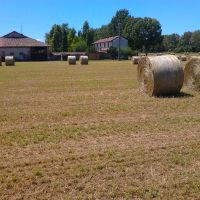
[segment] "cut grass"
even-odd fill
[[[152,98],[139,93],[137,87],[136,66],[132,65],[130,61],[117,62],[109,61],[90,62],[89,66],[68,66],[66,62],[17,63],[15,68],[0,67],[0,74],[0,199],[118,199],[198,199],[200,195],[200,137],[199,133],[200,127],[200,94],[183,89],[183,94],[178,97]]]

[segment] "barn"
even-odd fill
[[[49,45],[26,36],[15,31],[12,32],[2,37],[0,37],[0,55],[4,61],[5,57],[6,56],[14,56],[16,61],[43,61],[47,60],[48,56],[48,53]]]
[[[93,43],[93,44],[99,53],[100,52],[107,52],[107,50],[111,47],[113,47],[118,48],[119,46],[119,39],[120,41],[120,47],[125,49],[128,48],[128,40],[125,38],[121,36],[119,37],[120,36],[115,36],[113,37],[112,37],[101,39]]]

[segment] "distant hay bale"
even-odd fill
[[[191,57],[189,61],[186,64],[184,72],[185,74],[185,78],[184,82],[187,87],[192,90],[200,91],[200,58],[196,57]]]
[[[138,56],[133,56],[132,59],[132,64],[136,65],[137,64],[139,63],[140,57]]]
[[[180,55],[175,56],[177,57],[177,59],[181,60],[181,57],[183,56]]]
[[[187,56],[181,56],[181,61],[187,61]]]
[[[15,60],[14,56],[6,56],[5,59],[5,65],[8,66],[15,66]]]
[[[164,54],[162,53],[157,53],[157,56],[162,56]]]
[[[141,53],[140,56],[142,57],[146,57],[146,54],[145,53]]]
[[[88,59],[89,61],[88,56],[80,56],[80,61],[81,65],[88,65]]]
[[[150,96],[171,95],[173,95],[179,93],[183,85],[184,79],[184,74],[183,69],[180,62],[176,57],[177,56],[169,55],[168,56],[150,57],[145,57],[140,59],[138,66],[138,79],[140,90]]]
[[[174,53],[170,53],[170,55],[177,55]]]
[[[76,65],[76,56],[68,56],[68,61],[69,65]]]

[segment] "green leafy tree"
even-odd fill
[[[90,27],[88,21],[85,21],[83,25],[82,32],[82,36],[86,41],[88,33],[90,29]]]
[[[67,51],[68,49],[68,25],[66,24],[59,25],[55,24],[56,25],[53,25],[49,33],[46,33],[45,37],[45,41],[52,46],[52,51],[56,52]]]
[[[83,52],[87,51],[88,47],[87,44],[84,39],[79,37],[75,37],[71,45],[71,48],[73,52]]]
[[[120,29],[123,34],[123,30],[124,30],[126,25],[128,21],[131,17],[131,15],[130,15],[128,10],[126,9],[120,9],[122,10],[118,10],[115,15],[112,19],[109,25],[108,24],[110,36],[114,36],[118,35],[119,31],[119,27],[120,25]]]
[[[106,25],[102,26],[101,28],[97,29],[96,29],[94,37],[94,40],[98,40],[104,38],[110,37],[109,27]]]
[[[61,27],[59,25],[55,25],[57,26],[54,28],[53,36],[51,40],[52,46],[52,50],[55,52],[61,52],[62,50],[62,45],[61,47],[62,43],[62,34]]]
[[[163,44],[166,51],[177,51],[175,50],[179,47],[180,41],[180,35],[174,33],[174,34],[169,35],[165,35],[163,40]]]
[[[137,38],[137,34],[136,29],[135,27],[137,22],[142,19],[140,18],[136,18],[133,17],[129,18],[127,23],[125,27],[123,32],[123,36],[127,38],[125,39],[128,39],[129,44],[129,48],[130,46],[132,50],[136,50],[138,52],[139,49],[141,49],[142,43],[143,42],[138,39],[140,38]]]
[[[81,37],[86,41],[88,48],[89,49],[94,41],[95,30],[91,28],[90,27],[88,21],[85,21],[83,25],[82,32],[80,35],[80,37]]]
[[[194,52],[200,52],[200,30],[198,30],[192,33],[191,42],[192,48]]]
[[[136,22],[135,26],[135,30],[134,37],[136,45],[141,48],[143,47],[145,51],[146,54],[146,56],[151,47],[152,47],[162,42],[162,31],[161,26],[158,20],[150,18],[145,17],[144,19],[140,19]]]
[[[113,59],[117,59],[118,55],[118,52],[117,48],[114,47],[110,47],[107,52],[108,53],[110,54],[112,59],[115,60]]]
[[[73,27],[72,29],[69,29],[68,36],[68,42],[69,48],[68,49],[69,51],[73,51],[72,47],[71,47],[74,40],[76,36],[76,31]]]
[[[61,47],[63,52],[67,52],[68,50],[68,24],[62,24],[61,28],[62,36],[62,40],[61,44],[62,46]]]
[[[89,29],[87,33],[86,42],[89,49],[94,41],[94,37],[95,33],[94,29]]]

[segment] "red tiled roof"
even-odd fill
[[[119,37],[117,36],[113,36],[115,37],[112,37],[101,39],[93,43],[94,44],[104,43],[107,42],[111,42]]]
[[[50,45],[48,45],[43,42],[41,42],[36,40],[23,35],[23,34],[18,33],[14,31],[2,37],[0,37],[0,48],[7,47],[47,47]]]

